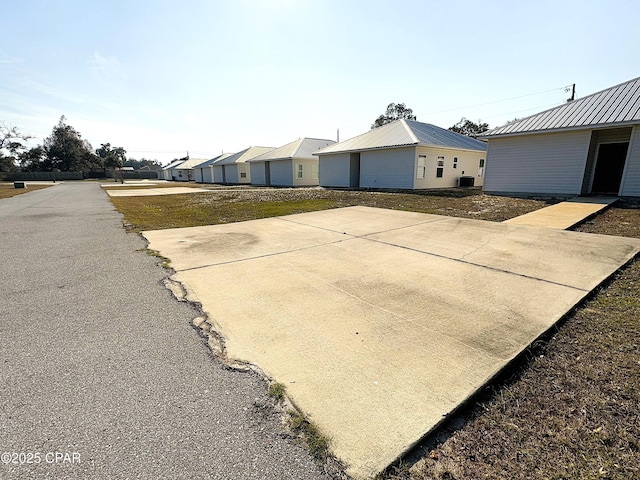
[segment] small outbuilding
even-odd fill
[[[194,180],[194,167],[199,164],[205,161],[205,159],[193,159],[187,158],[186,160],[173,168],[173,174],[174,180],[184,182],[188,182]]]
[[[193,167],[194,179],[196,183],[213,183],[213,172],[212,165],[217,161],[227,157],[234,154],[232,153],[226,153],[205,161]]]
[[[167,165],[158,171],[158,178],[161,180],[175,180],[176,175],[177,175],[174,169],[181,164],[187,160],[188,160],[188,157],[180,159],[176,159],[171,162]]]
[[[213,172],[213,182],[227,184],[251,184],[251,179],[249,165],[247,161],[257,156],[267,152],[273,149],[273,147],[261,147],[253,146],[231,155],[217,160],[212,164]]]
[[[482,185],[486,154],[486,144],[473,138],[429,124],[404,119],[400,119],[348,140],[328,146],[314,153],[319,156],[319,185],[326,187],[413,189],[448,188],[463,185],[467,186]]]
[[[251,183],[255,185],[294,186],[317,186],[319,182],[319,162],[318,157],[313,155],[315,151],[336,143],[332,140],[309,138],[301,138],[285,145],[248,160],[251,174]]]
[[[531,116],[485,132],[481,138],[488,142],[487,165],[484,191],[492,193],[514,193],[571,195],[600,194],[627,196],[640,196],[640,77]]]

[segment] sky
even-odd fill
[[[570,95],[564,88],[576,83],[576,99],[640,76],[640,2],[634,0],[443,1],[423,0],[170,0],[0,0],[0,121],[34,137],[33,147],[49,135],[61,116],[97,149],[104,143],[125,148],[128,158],[158,159],[162,164],[183,156],[206,159],[252,146],[278,147],[302,137],[344,140],[366,132],[389,103],[403,103],[414,111],[418,121],[448,128],[464,117],[493,127],[563,104]]]

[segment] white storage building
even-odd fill
[[[313,155],[315,151],[336,143],[332,140],[309,138],[302,138],[253,158],[249,160],[252,184],[257,185],[290,186],[314,186],[319,184],[319,164],[318,157]]]
[[[331,187],[414,189],[449,188],[462,184],[467,185],[482,185],[485,162],[486,144],[473,138],[466,136],[429,124],[402,119],[382,126],[356,137],[327,147],[314,153],[319,156],[319,186]]]
[[[568,195],[603,194],[626,196],[640,196],[640,77],[621,84],[484,133],[481,138],[488,142],[487,164],[484,191],[494,193],[523,193]]]
[[[273,147],[250,147],[239,152],[217,160],[212,164],[213,172],[213,183],[236,184],[251,184],[251,178],[249,166],[246,162],[251,159],[257,156],[267,152],[273,149]]]
[[[213,183],[213,171],[212,164],[217,161],[227,157],[234,154],[232,153],[226,153],[205,161],[193,167],[194,174],[194,178],[196,183]]]

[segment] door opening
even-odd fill
[[[349,186],[357,188],[360,186],[360,152],[356,153],[350,153],[350,182]]]
[[[598,151],[592,186],[591,193],[608,194],[617,195],[620,189],[629,143],[627,142],[619,143],[606,143],[598,145]]]

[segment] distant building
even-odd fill
[[[319,156],[319,186],[334,187],[409,189],[451,188],[461,184],[461,176],[465,185],[482,185],[486,154],[486,145],[480,141],[433,125],[409,120],[401,119],[366,132],[359,136],[326,147],[314,153]]]
[[[213,179],[214,183],[234,184],[251,184],[251,179],[249,165],[245,162],[272,149],[272,147],[250,147],[237,153],[218,160],[212,164],[213,170]]]
[[[233,153],[226,153],[205,161],[193,167],[194,179],[196,183],[213,183],[213,164],[217,161],[227,157],[233,155]]]
[[[481,138],[488,142],[487,165],[484,191],[497,193],[527,193],[573,195],[588,194],[603,194],[627,196],[640,196],[640,77],[621,84],[483,133]]]
[[[290,186],[313,186],[319,184],[319,164],[318,157],[313,155],[315,151],[335,143],[331,140],[308,138],[302,138],[253,158],[249,160],[252,184],[257,185]]]

